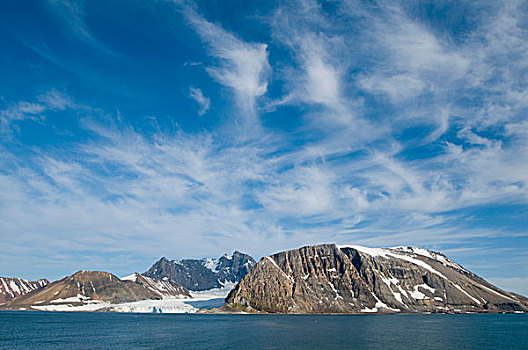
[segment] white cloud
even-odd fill
[[[399,109],[393,117],[393,121],[408,120],[414,125],[434,125],[434,129],[429,136],[421,142],[425,144],[435,141],[447,131],[449,126],[450,102],[457,97],[455,93],[470,70],[471,59],[467,57],[465,50],[452,44],[447,38],[438,35],[425,25],[412,18],[396,5],[381,2],[378,14],[366,14],[369,26],[364,39],[369,41],[366,54],[373,57],[374,63],[366,72],[359,74],[358,85],[369,94],[387,96],[393,106]]]
[[[87,28],[83,18],[84,16],[84,8],[85,2],[82,0],[48,0],[49,4],[53,6],[63,17],[65,21],[69,23],[71,28],[74,32],[80,36],[91,40],[92,36]]]
[[[200,108],[198,113],[201,117],[203,115],[209,110],[210,106],[210,98],[204,96],[200,88],[189,87],[190,95],[191,99],[192,98],[199,104]]]
[[[359,83],[364,90],[375,93],[385,93],[395,103],[418,96],[426,87],[425,83],[421,80],[413,76],[402,74],[396,74],[391,76],[384,76],[380,75],[374,76],[373,75],[367,76],[360,80]]]
[[[25,102],[19,102],[1,111],[0,112],[0,132],[4,137],[10,135],[16,122],[26,119],[31,119],[35,120],[45,109],[42,105],[33,103]]]
[[[340,95],[339,82],[338,76],[334,68],[329,65],[324,63],[319,57],[315,57],[309,60],[306,64],[307,82],[308,82],[307,89],[311,100],[316,103],[331,105],[338,103]]]
[[[115,56],[115,53],[93,35],[86,23],[85,19],[86,15],[85,10],[85,0],[46,0],[50,7],[63,23],[61,27],[65,30],[67,34],[72,34],[74,38],[90,45],[93,47],[98,49],[102,52]]]
[[[459,53],[456,52],[456,48],[451,47],[425,28],[411,20],[399,11],[392,11],[388,13],[389,22],[378,23],[381,42],[386,45],[389,55],[391,55],[396,68],[409,73],[428,74],[436,74],[440,72],[444,75],[444,80],[452,80],[462,76],[467,72],[469,61]]]
[[[96,250],[114,257],[108,268],[119,268],[118,256],[126,254],[149,261],[163,254],[175,257],[214,255],[237,248],[258,255],[306,244],[337,241],[360,241],[364,244],[441,244],[470,241],[482,235],[481,231],[470,232],[466,228],[446,225],[450,222],[439,213],[489,201],[496,202],[506,195],[505,186],[497,187],[496,182],[509,160],[488,158],[491,163],[479,164],[480,159],[463,150],[457,158],[446,158],[446,166],[452,174],[431,170],[428,164],[408,164],[395,158],[394,153],[366,155],[363,159],[301,164],[296,157],[268,156],[284,145],[275,141],[242,146],[226,145],[211,134],[158,134],[148,139],[129,128],[109,128],[89,121],[85,126],[100,137],[94,142],[78,144],[69,151],[55,150],[40,152],[27,161],[11,159],[17,167],[6,167],[0,178],[0,202],[4,211],[0,221],[3,231],[0,244],[19,250],[31,242],[37,242],[42,253],[61,254],[61,261],[68,261],[68,266],[86,251]],[[501,181],[515,181],[524,176],[522,168],[515,173],[506,168],[509,178],[500,177]],[[449,180],[460,176],[467,182],[461,191]],[[478,166],[498,169],[483,176]],[[518,196],[525,190],[512,188],[508,193]],[[360,223],[364,225],[359,231],[356,226]]]
[[[67,94],[61,92],[54,89],[38,96],[38,101],[44,105],[47,109],[64,111],[69,108],[74,108],[78,107]]]
[[[322,105],[341,115],[352,113],[347,108],[347,104],[343,99],[344,88],[342,84],[342,76],[348,65],[346,55],[346,46],[341,35],[337,34],[326,34],[324,30],[318,30],[319,25],[325,27],[324,19],[321,15],[319,6],[305,2],[300,2],[293,8],[279,8],[273,16],[273,31],[275,39],[292,51],[297,67],[291,67],[286,76],[289,82],[294,98],[290,102],[299,102]]]
[[[75,108],[76,106],[72,101],[69,96],[56,90],[51,90],[38,96],[38,102],[32,102],[22,101],[9,104],[4,110],[0,110],[0,134],[4,137],[10,138],[13,131],[18,129],[17,123],[24,120],[40,121],[44,120],[44,112],[52,110],[64,110],[68,108]]]
[[[0,135],[6,137],[10,137],[14,129],[18,129],[17,122],[25,120],[41,121],[45,119],[44,112],[52,110],[58,110],[62,111],[69,108],[77,108],[69,96],[56,90],[53,89],[36,97],[39,102],[32,102],[22,101],[9,104],[6,109],[0,111]]]
[[[258,125],[258,117],[256,113],[256,99],[267,92],[268,80],[271,72],[271,68],[268,62],[268,56],[267,45],[263,43],[246,42],[221,27],[206,20],[189,7],[184,7],[184,12],[188,20],[194,29],[200,36],[206,45],[210,54],[218,59],[218,66],[206,67],[210,75],[220,83],[232,89],[238,106],[241,110],[241,114],[247,124],[254,126]]]
[[[333,176],[331,172],[320,167],[297,167],[277,179],[277,183],[271,183],[267,185],[265,190],[260,193],[258,198],[267,210],[277,213],[279,216],[287,218],[293,216],[310,216],[333,215],[334,203],[334,193],[332,188]]]

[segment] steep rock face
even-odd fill
[[[44,287],[50,282],[46,279],[42,279],[35,281],[31,281],[19,278],[5,277],[0,277],[0,303],[4,303],[17,297],[26,294]]]
[[[256,263],[252,257],[240,252],[236,251],[231,255],[226,254],[218,259],[210,259],[206,258],[197,260],[198,259],[169,260],[164,257],[157,262],[147,271],[143,275],[147,277],[162,279],[169,279],[190,290],[199,291],[207,290],[215,288],[221,288],[227,283],[235,283],[241,280],[252,268]]]
[[[33,308],[37,309],[43,306],[50,305],[75,305],[79,306],[92,304],[95,305],[104,302],[112,304],[131,302],[152,299],[160,299],[165,296],[161,290],[166,289],[170,289],[173,296],[178,289],[182,287],[172,283],[167,284],[162,281],[158,281],[142,278],[136,281],[126,280],[122,280],[112,274],[101,271],[79,271],[79,272],[49,284],[42,288],[25,295],[20,296],[6,303],[4,307],[10,309],[29,309]],[[189,292],[184,289],[180,289],[186,296]]]
[[[382,248],[369,248],[357,246],[339,246],[328,244],[307,247],[280,253],[262,259],[255,267],[231,292],[226,299],[226,306],[239,310],[290,313],[349,313],[372,312],[388,313],[397,312],[475,312],[528,311],[528,299],[522,296],[503,291],[451,261],[442,254],[414,247]]]

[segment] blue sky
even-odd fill
[[[120,275],[145,270],[162,255],[171,258],[215,256],[238,249],[257,257],[305,245],[330,242],[382,246],[413,245],[441,251],[467,268],[506,289],[528,294],[528,4],[522,1],[204,1],[4,1],[0,3],[0,275],[55,279],[79,269],[103,269]]]

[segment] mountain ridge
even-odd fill
[[[167,278],[185,287],[190,290],[198,291],[202,291],[211,289],[222,288],[228,283],[235,283],[241,280],[251,269],[256,263],[254,259],[249,255],[235,250],[232,255],[225,254],[217,259],[206,258],[198,259],[192,259],[170,260],[164,257],[159,260],[148,270],[142,274],[143,276],[161,279]]]
[[[136,274],[136,279],[122,279],[110,273],[103,271],[89,271],[81,270],[73,274],[48,284],[44,287],[13,299],[5,303],[3,307],[7,309],[38,310],[45,310],[51,307],[56,308],[80,307],[90,311],[95,310],[106,304],[115,304],[148,300],[158,300],[167,297],[190,297],[189,291],[171,281],[159,281]]]
[[[322,313],[463,313],[486,312],[528,312],[528,298],[498,288],[439,252],[411,246],[401,246],[389,248],[372,248],[354,245],[321,244],[280,252],[264,257],[257,263],[249,255],[236,251],[231,255],[225,254],[219,258],[169,260],[163,257],[147,271],[158,278],[136,273],[121,278],[104,271],[80,271],[51,283],[46,280],[32,281],[13,278],[0,278],[0,288],[13,285],[17,281],[33,284],[25,287],[24,292],[0,303],[0,308],[15,310],[150,312],[195,312],[210,300],[223,298],[233,285],[221,309],[206,312]],[[187,276],[187,283],[195,287],[194,292],[174,281],[182,276]]]
[[[528,298],[514,293],[503,291],[439,253],[415,247],[371,248],[353,245],[322,244],[281,252],[265,257],[235,286],[226,299],[225,309],[244,311],[291,313],[370,313],[477,312],[528,312]]]

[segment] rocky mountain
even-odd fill
[[[190,290],[197,291],[201,291],[216,288],[221,288],[228,283],[235,283],[240,281],[256,264],[255,260],[250,256],[240,252],[236,251],[231,255],[224,255],[218,259],[212,259],[208,258],[198,259],[169,260],[164,257],[155,263],[143,276],[160,279],[169,279]]]
[[[189,290],[182,286],[177,284],[169,279],[165,279],[161,280],[147,277],[142,275],[138,273],[135,273],[132,275],[121,278],[122,281],[131,281],[142,286],[143,286],[159,296],[160,299],[166,297],[170,297],[191,296]]]
[[[0,277],[0,304],[8,301],[13,299],[18,296],[26,294],[38,289],[42,288],[47,285],[49,281],[45,279],[41,279],[36,281],[31,281],[19,278],[5,277]]]
[[[439,253],[412,247],[384,248],[369,248],[357,246],[337,246],[332,243],[307,247],[279,253],[263,258],[235,287],[226,299],[225,310],[289,313],[404,313],[513,312],[528,311],[528,298],[499,289]]]
[[[49,284],[42,288],[8,301],[3,307],[9,309],[28,309],[47,310],[51,307],[55,310],[61,310],[61,305],[66,309],[76,306],[78,311],[92,311],[108,304],[115,304],[154,299],[161,299],[168,296],[189,296],[189,292],[184,288],[171,281],[162,281],[151,279],[138,275],[135,279],[123,280],[112,274],[100,271],[80,271],[72,275]]]

